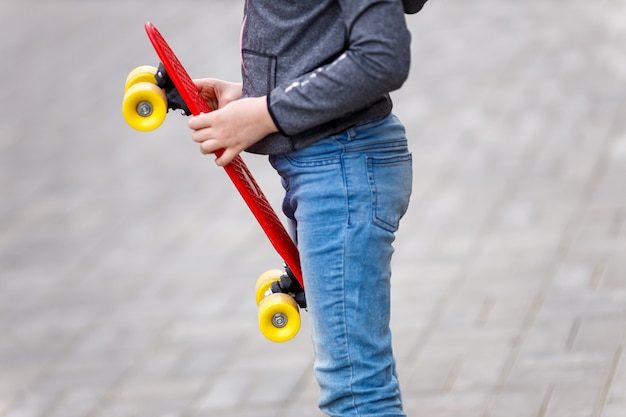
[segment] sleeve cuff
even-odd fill
[[[281,126],[274,113],[272,109],[271,102],[271,91],[266,97],[266,102],[268,111],[272,120],[277,128],[280,134],[287,136],[289,136],[284,130]]]

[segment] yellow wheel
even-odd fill
[[[284,272],[279,269],[273,269],[267,271],[260,275],[256,282],[256,302],[258,306],[265,297],[266,292],[269,290],[274,282],[279,281]]]
[[[122,112],[127,123],[133,128],[142,131],[146,131],[153,130],[160,126],[166,117],[167,109],[167,100],[164,91],[155,84],[146,82],[141,82],[131,86],[126,92],[123,99]]]
[[[285,342],[293,338],[299,331],[301,322],[298,305],[292,297],[286,294],[277,293],[265,298],[260,303],[258,311],[259,327],[262,334],[271,341],[276,342]]]
[[[155,75],[158,70],[153,66],[145,65],[134,68],[127,77],[124,91],[126,92],[131,86],[139,83],[140,82],[147,82],[155,84],[156,80]]]

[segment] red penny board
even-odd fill
[[[275,249],[290,269],[300,284],[304,288],[301,271],[299,253],[296,246],[260,188],[242,158],[238,155],[230,164],[226,165],[224,169],[265,233]],[[145,28],[149,38],[165,70],[193,115],[210,112],[211,108],[201,96],[192,80],[163,37],[151,22],[146,22]],[[220,156],[223,151],[218,151],[215,155]]]

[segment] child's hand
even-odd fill
[[[232,101],[240,99],[242,96],[242,83],[235,83],[209,78],[203,79],[195,79],[193,81],[202,96],[212,110],[216,110],[224,106]]]
[[[202,154],[211,154],[221,149],[225,151],[216,161],[217,166],[224,166],[231,162],[239,153],[271,133],[278,131],[268,111],[266,97],[257,97],[255,98],[245,98],[232,101],[225,105],[220,105],[218,110],[193,117],[189,120],[188,125],[193,130],[192,139],[199,144]]]

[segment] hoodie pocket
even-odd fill
[[[244,97],[256,97],[266,95],[276,86],[276,79],[277,57],[245,49],[242,52],[242,73],[244,89],[243,91]]]

